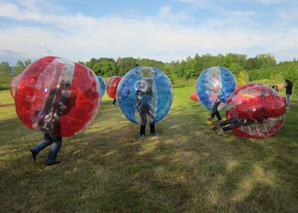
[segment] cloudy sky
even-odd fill
[[[245,54],[249,57],[254,57],[259,54],[270,53],[279,61],[293,60],[298,57],[298,0],[292,0],[81,0],[0,0],[0,61],[7,61],[13,66],[17,60],[31,59],[33,61],[41,57],[49,55],[59,56],[74,61],[87,61],[92,58],[109,57],[116,59],[120,57],[135,57],[155,59],[166,62],[185,59],[189,56],[194,57],[196,53],[203,55],[208,53],[212,55],[234,53]]]

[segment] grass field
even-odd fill
[[[298,107],[297,103],[293,103],[291,108],[287,113],[285,124],[275,136],[263,139],[250,139],[237,137],[231,131],[223,136],[217,136],[205,122],[209,114],[199,103],[189,100],[190,93],[194,92],[194,87],[174,88],[174,100],[171,110],[163,120],[155,125],[160,136],[148,137],[144,140],[139,140],[139,126],[128,122],[118,108],[111,106],[112,100],[105,95],[99,112],[93,123],[82,133],[72,138],[64,138],[63,144],[58,156],[62,163],[52,167],[45,167],[45,161],[49,149],[45,149],[39,154],[35,164],[28,150],[42,138],[42,133],[28,129],[22,124],[15,113],[14,106],[0,108],[0,212],[192,212],[298,212],[298,138],[297,133]],[[14,103],[8,91],[0,91],[0,104]]]

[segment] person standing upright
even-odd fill
[[[286,97],[287,105],[287,109],[290,109],[290,96],[292,95],[292,91],[293,83],[288,79],[286,79],[285,82],[287,83],[286,88]]]

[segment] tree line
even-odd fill
[[[89,61],[85,62],[78,62],[93,70],[98,76],[109,77],[115,75],[122,76],[131,69],[140,66],[149,66],[158,68],[165,72],[173,83],[177,79],[182,79],[186,80],[193,79],[197,79],[201,73],[201,72],[210,67],[215,66],[221,66],[230,70],[236,78],[243,78],[245,82],[266,79],[275,80],[279,82],[284,82],[285,79],[290,79],[297,87],[298,83],[298,61],[295,60],[291,61],[277,63],[274,57],[270,54],[261,54],[254,57],[250,58],[243,54],[236,54],[230,53],[225,55],[220,54],[216,56],[210,54],[206,54],[201,56],[197,54],[193,57],[188,57],[184,60],[180,61],[179,60],[166,63],[160,61],[149,59],[144,59],[129,57],[115,59],[111,58],[99,58],[97,59],[93,58]]]
[[[27,60],[23,62],[19,60],[17,61],[16,66],[10,66],[8,62],[1,62],[0,67],[0,75],[5,76],[11,75],[15,76],[16,75],[21,74],[24,69],[31,64],[31,60],[27,59],[29,60]]]
[[[197,79],[201,72],[206,69],[213,66],[221,66],[227,68],[234,74],[236,78],[242,77],[245,82],[263,79],[282,81],[289,79],[294,83],[294,87],[298,85],[298,61],[295,60],[291,61],[277,63],[274,57],[270,54],[261,54],[251,58],[249,58],[244,54],[238,54],[230,53],[225,55],[220,54],[216,56],[209,54],[207,54],[200,56],[197,53],[193,58],[189,56],[184,60],[178,61],[165,62],[149,59],[144,59],[129,57],[115,59],[102,57],[97,59],[93,57],[90,61],[84,62],[79,61],[78,63],[85,65],[94,71],[96,75],[104,77],[109,77],[114,75],[121,76],[133,68],[140,66],[146,66],[155,67],[165,72],[173,83],[177,79],[189,80],[190,79]],[[14,74],[19,74],[31,63],[30,59],[26,61],[18,61],[15,67]],[[6,62],[2,62],[0,65],[0,71],[2,75],[8,75],[9,73],[8,69],[10,65]]]

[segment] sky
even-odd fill
[[[209,54],[213,55],[233,53],[244,54],[249,58],[261,54],[271,53],[278,62],[285,61],[291,61],[298,56],[298,0],[125,0],[13,0],[0,0],[0,61],[7,61],[11,65],[15,65],[18,60],[23,61],[29,59],[33,61],[48,55],[61,57],[75,62],[80,61],[86,62],[93,58],[107,57],[116,59],[120,57],[148,58],[165,62],[184,60],[189,56],[193,58],[197,54],[202,55]]]

